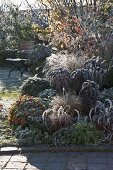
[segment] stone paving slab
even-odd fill
[[[0,161],[0,169],[3,169],[7,164],[8,163],[4,161]]]
[[[1,162],[4,161],[8,162],[10,160],[11,156],[12,155],[6,155],[8,156],[4,155],[6,156],[0,156],[0,160]]]
[[[19,161],[23,163],[26,163],[28,159],[29,155],[28,153],[27,156],[21,155],[15,155],[11,157],[10,162],[19,162]]]
[[[27,163],[19,162],[21,161],[17,162],[8,162],[8,163],[5,168],[7,169],[11,169],[19,167],[17,168],[23,170],[25,168],[26,164]]]

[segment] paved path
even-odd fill
[[[0,67],[0,91],[9,90],[13,90],[17,89],[15,90],[19,89],[19,88],[22,84],[24,80],[25,80],[31,75],[27,72],[26,71],[21,79],[20,77],[20,72],[18,71],[13,71],[10,76],[9,78],[8,76],[10,69],[8,68],[4,68]]]
[[[92,153],[86,152],[66,152],[62,153],[27,153],[23,155],[14,155],[0,156],[0,166],[1,170],[113,170],[113,153],[108,153],[102,152],[104,153],[96,152],[90,152]]]

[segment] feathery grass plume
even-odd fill
[[[85,58],[81,56],[78,57],[74,54],[69,54],[66,52],[60,52],[56,54],[53,54],[49,57],[46,59],[46,63],[45,68],[44,67],[45,73],[51,72],[49,71],[59,68],[64,68],[69,70],[72,71],[78,68],[82,68],[84,64],[85,60]]]
[[[58,110],[56,107],[55,107],[51,109],[48,109],[43,112],[42,118],[45,123],[45,124],[47,128],[50,132],[51,133],[53,133],[64,127],[68,127],[72,124],[73,120],[69,114],[68,116],[67,110],[68,109],[66,109],[61,106],[60,106]]]
[[[54,107],[56,107],[58,109],[61,107],[59,106],[64,106],[62,107],[68,109],[67,112],[68,114],[74,117],[78,117],[78,115],[77,111],[81,109],[78,108],[80,107],[80,103],[78,103],[77,98],[75,95],[72,95],[68,93],[68,94],[60,96],[56,95],[58,96],[55,96],[51,102],[51,106]]]

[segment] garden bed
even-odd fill
[[[93,148],[103,146],[106,144],[112,145],[112,139],[106,132],[111,132],[110,128],[106,130],[105,125],[101,124],[99,121],[102,116],[94,112],[94,118],[97,117],[97,122],[94,122],[95,119],[90,118],[91,110],[88,115],[80,115],[80,114],[76,107],[78,107],[77,102],[76,104],[78,98],[75,98],[75,96],[69,95],[70,96],[62,95],[56,95],[55,91],[51,89],[46,89],[42,91],[35,94],[39,97],[34,96],[14,94],[13,99],[9,98],[10,104],[9,103],[10,108],[2,111],[1,114],[1,131],[0,129],[1,137],[0,146],[28,146],[28,147],[42,144],[46,144],[49,148],[68,148],[75,146],[79,148],[82,145]],[[112,107],[112,88],[107,90],[101,91],[98,99],[107,103],[97,102],[97,107],[100,114],[101,105],[104,107],[103,110]],[[87,82],[89,92],[92,87],[89,81],[88,84]],[[110,123],[106,124],[106,120],[101,123],[105,123],[107,127]],[[5,105],[6,104],[7,100],[5,100]],[[112,137],[112,133],[110,133],[111,137]],[[81,108],[83,109],[84,104]],[[6,96],[3,97],[6,99]],[[86,93],[87,95],[87,90]],[[104,116],[104,111],[103,114]]]

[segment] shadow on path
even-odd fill
[[[34,153],[28,153],[21,155],[22,154],[18,155],[0,156],[0,165],[1,169],[6,170],[11,170],[9,169],[18,170],[113,170],[113,153],[111,152],[108,153],[104,152],[67,152],[49,153],[51,152],[43,153],[36,153],[32,152]]]

